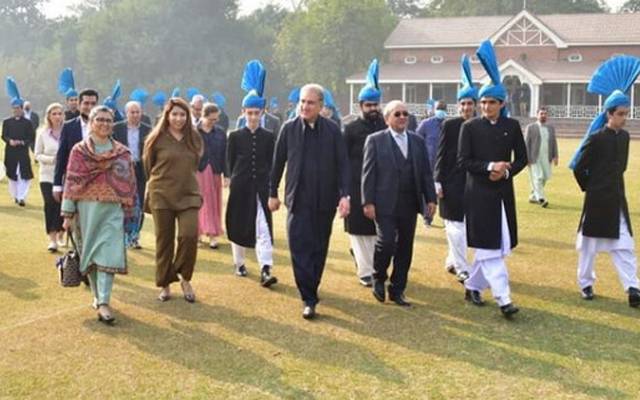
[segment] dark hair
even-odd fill
[[[220,111],[219,106],[214,103],[205,103],[203,106],[203,116],[206,117],[210,115],[210,114],[219,113]]]
[[[88,96],[95,96],[97,101],[98,99],[99,101],[99,95],[97,91],[93,89],[84,89],[78,94],[79,102],[81,103],[83,99],[83,97]]]
[[[447,104],[443,101],[437,101],[435,107],[436,110],[447,110]]]
[[[547,106],[543,105],[542,105],[540,106],[539,106],[537,111],[539,112],[542,111],[548,112],[548,110]]]
[[[606,109],[606,113],[610,115],[615,113],[619,107],[620,106],[615,106],[613,107],[612,107],[608,109]]]

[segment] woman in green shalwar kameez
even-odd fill
[[[90,135],[74,147],[71,153],[67,170],[61,210],[65,218],[64,225],[65,229],[71,229],[75,222],[81,234],[80,269],[82,274],[88,275],[100,321],[110,324],[115,320],[109,305],[115,273],[127,274],[124,222],[125,215],[132,210],[135,203],[135,174],[129,149],[110,138],[114,119],[113,114],[107,107],[98,106],[91,111],[89,119],[90,127]]]

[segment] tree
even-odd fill
[[[427,3],[427,0],[387,0],[388,6],[396,16],[403,17],[413,17],[421,15]]]
[[[546,0],[479,0],[471,2],[464,0],[432,0],[422,14],[425,16],[461,16],[496,15],[514,15],[521,11],[524,7],[526,1],[526,9],[534,13],[539,14],[580,13],[595,13],[608,11],[607,7],[603,0],[576,0],[568,1]]]
[[[0,0],[0,42],[0,54],[6,55],[29,54],[40,39],[44,37],[40,35],[41,30],[46,30],[47,25],[44,15],[40,9],[40,7],[44,0]]]
[[[342,87],[347,75],[366,68],[372,58],[382,56],[384,40],[395,26],[396,20],[384,0],[313,0],[308,3],[308,9],[290,14],[285,20],[276,42],[275,51],[275,58],[284,71],[289,82],[296,85],[311,82],[316,82],[335,90]]]
[[[632,13],[640,12],[640,0],[627,0],[623,5],[621,9],[621,12]]]

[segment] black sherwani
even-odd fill
[[[462,124],[465,120],[461,117],[449,119],[444,121],[438,145],[434,170],[434,180],[442,185],[443,198],[439,202],[439,212],[441,217],[448,220],[462,222],[464,219],[464,210],[463,203],[466,175],[466,171],[458,166],[457,161],[458,143]]]
[[[584,145],[582,155],[574,170],[574,175],[580,187],[586,193],[579,228],[584,236],[615,239],[619,239],[620,223],[620,214],[622,211],[631,235],[632,231],[626,198],[623,176],[627,166],[629,146],[629,134],[626,130],[615,131],[606,127],[590,137]]]
[[[501,203],[504,204],[510,235],[511,248],[517,246],[517,226],[513,179],[527,164],[526,148],[519,122],[515,119],[500,117],[494,126],[487,118],[479,117],[463,123],[460,135],[458,154],[458,164],[467,171],[464,196],[464,207],[466,219],[467,240],[469,247],[484,249],[500,249],[502,236],[501,227]],[[500,161],[512,162],[508,178],[495,181],[489,179],[490,172],[488,170],[489,162]]]
[[[285,122],[278,136],[271,175],[270,197],[278,197],[278,188],[286,163],[287,173],[285,188],[285,204],[288,208],[287,229],[290,250],[296,283],[303,301],[310,306],[315,306],[319,300],[318,291],[327,255],[332,225],[339,199],[349,195],[350,172],[344,142],[339,128],[335,123],[319,115],[312,129],[300,116]]]
[[[33,175],[29,153],[29,149],[34,146],[35,138],[35,133],[32,122],[23,117],[17,118],[11,117],[3,120],[2,131],[2,138],[5,143],[5,148],[4,161],[7,177],[12,180],[17,180],[17,167],[20,166],[20,179],[27,180],[33,179]],[[9,143],[11,139],[23,141],[24,144],[16,146],[10,146]]]
[[[349,159],[351,175],[350,188],[351,197],[350,204],[350,214],[344,221],[345,231],[353,235],[376,235],[375,223],[364,216],[361,198],[361,183],[364,146],[365,141],[370,134],[386,129],[386,125],[382,117],[372,122],[361,117],[345,126],[344,132],[347,154]]]
[[[271,213],[268,208],[269,186],[269,177],[274,149],[274,134],[263,128],[258,128],[254,134],[245,126],[230,133],[227,140],[226,155],[226,170],[230,177],[230,185],[225,217],[227,234],[230,241],[244,247],[254,247],[256,243],[256,221],[257,211],[256,196],[258,196],[268,224],[272,240],[273,240],[272,219]]]

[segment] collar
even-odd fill
[[[400,133],[395,131],[393,128],[389,127],[389,130],[394,137],[398,137],[402,138],[406,137],[407,133],[406,130]]]

